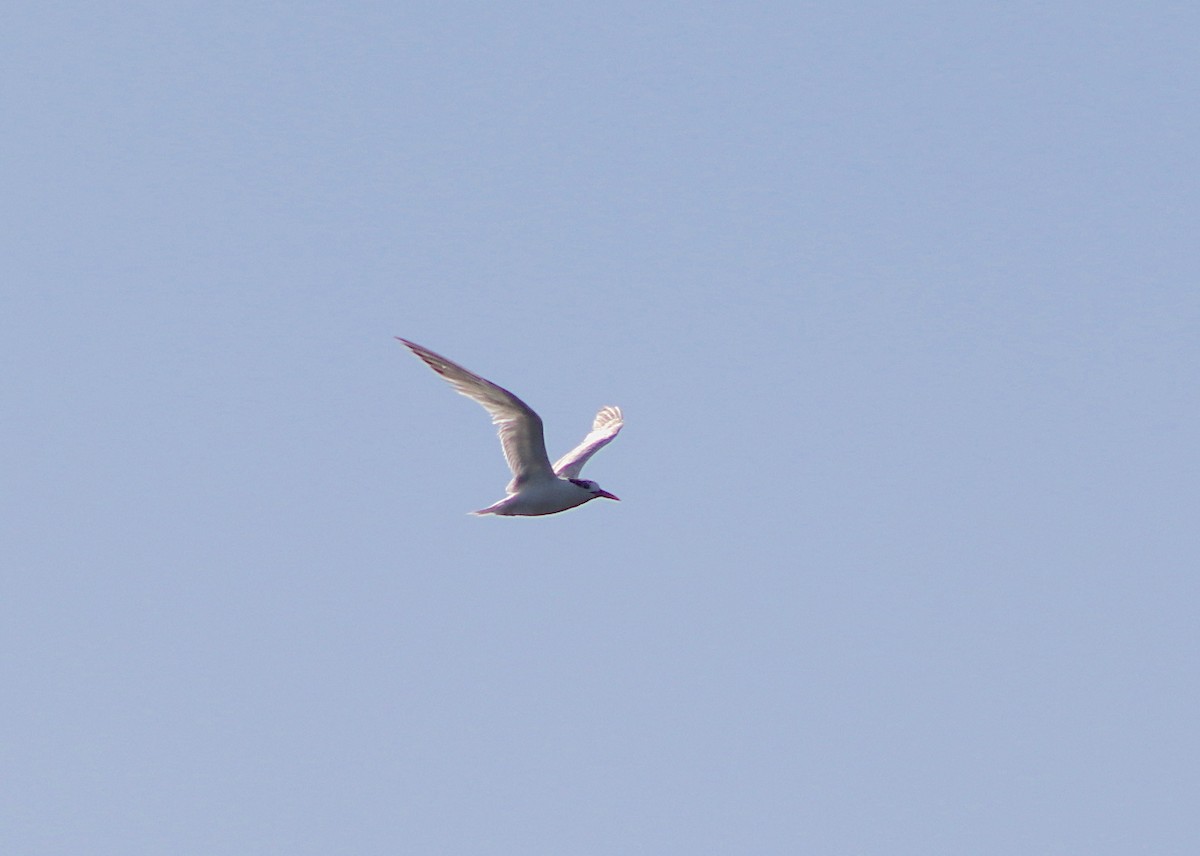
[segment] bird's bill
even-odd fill
[[[606,498],[613,500],[619,501],[619,497],[616,496],[602,489],[598,489],[594,496]]]

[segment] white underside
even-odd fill
[[[557,478],[526,482],[519,486],[516,492],[486,508],[471,513],[478,515],[491,514],[505,516],[538,516],[556,513],[579,506],[596,497],[592,492],[578,486],[567,480]]]

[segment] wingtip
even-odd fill
[[[595,418],[593,425],[593,430],[600,430],[607,427],[616,426],[618,429],[623,426],[623,414],[620,407],[613,405],[608,405],[601,408]]]
[[[416,343],[399,336],[393,337],[405,346],[415,355],[419,357],[428,363],[429,361],[425,354],[433,354],[429,350]]]

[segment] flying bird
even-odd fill
[[[558,513],[600,497],[617,500],[616,496],[600,488],[596,482],[578,478],[583,466],[601,448],[613,440],[623,427],[622,413],[618,407],[606,406],[597,413],[591,431],[578,446],[551,465],[545,447],[542,418],[514,394],[428,349],[400,337],[395,337],[452,385],[457,392],[474,400],[484,407],[497,425],[504,455],[514,477],[506,487],[507,497],[485,508],[471,513],[478,515],[537,516]]]

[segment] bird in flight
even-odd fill
[[[515,395],[442,356],[408,340],[395,337],[452,385],[457,392],[474,400],[484,407],[497,425],[504,454],[514,477],[506,487],[507,497],[472,514],[478,515],[537,516],[558,513],[600,497],[617,500],[616,496],[600,488],[596,482],[578,478],[583,466],[601,448],[613,440],[623,427],[622,411],[616,406],[603,407],[596,416],[591,431],[578,446],[551,465],[545,447],[542,421],[538,414]]]

